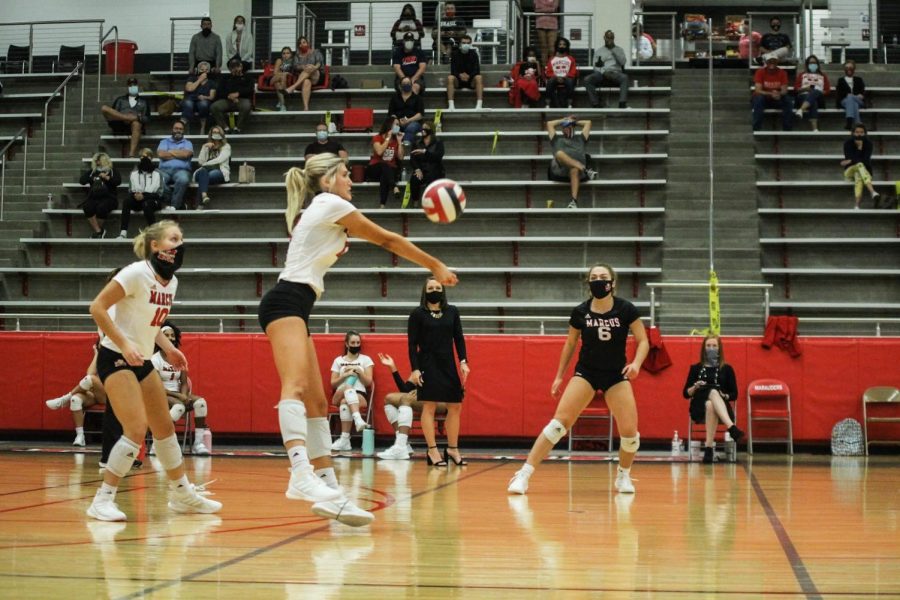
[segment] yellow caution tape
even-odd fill
[[[499,137],[499,130],[495,130],[492,146],[491,150],[491,154],[494,155],[498,143]]]
[[[721,321],[719,295],[719,288],[718,279],[715,271],[711,270],[709,280],[709,302],[710,324],[709,330],[711,335],[720,335]]]

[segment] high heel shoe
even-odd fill
[[[426,451],[426,458],[428,466],[444,467],[448,465],[446,458],[446,455],[443,460],[439,459],[438,461],[433,461],[430,455],[430,449],[437,449],[437,446],[431,446],[433,447],[428,447],[428,451]]]
[[[458,453],[458,447],[449,447],[449,446],[445,448],[443,456],[445,464],[448,464],[449,461],[451,461],[457,466],[464,466],[468,464],[461,456],[458,460],[449,454],[449,449],[455,449]]]

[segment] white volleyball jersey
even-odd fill
[[[147,358],[153,354],[155,338],[162,324],[168,317],[175,295],[178,282],[174,275],[167,285],[161,284],[155,277],[155,273],[148,261],[137,261],[122,269],[114,278],[124,289],[126,296],[116,303],[115,324],[126,338]],[[101,341],[101,345],[115,352],[121,353],[121,349],[107,336]]]
[[[164,386],[167,391],[176,392],[180,392],[181,388],[181,371],[177,369],[165,360],[161,352],[157,352],[150,358],[153,366],[162,380]]]
[[[324,290],[324,276],[327,271],[347,250],[347,233],[343,226],[335,222],[357,209],[350,202],[334,194],[328,193],[320,193],[314,197],[310,205],[303,212],[302,216],[293,229],[284,269],[278,279],[310,285],[319,298]]]
[[[331,369],[332,373],[342,374],[346,368],[350,367],[359,366],[364,370],[374,365],[373,361],[368,355],[361,354],[354,360],[347,360],[344,355],[338,356],[333,362]],[[366,393],[366,387],[358,378],[353,388],[360,392]]]

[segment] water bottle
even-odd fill
[[[202,441],[204,445],[211,454],[212,452],[212,436],[211,431],[207,426],[203,432]]]
[[[370,427],[366,427],[362,433],[362,452],[363,456],[370,457],[374,455],[375,449],[375,431]]]
[[[736,441],[729,439],[725,443],[725,447],[726,461],[732,463],[737,462],[736,449]]]
[[[53,195],[52,193],[48,193],[47,198],[47,208],[52,210],[53,206]]]
[[[679,456],[681,449],[681,441],[676,430],[674,433],[671,444],[671,455],[675,457]]]
[[[358,377],[355,373],[346,379],[345,383],[350,387],[354,387],[355,385],[358,381]]]

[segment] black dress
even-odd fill
[[[715,389],[728,396],[725,405],[731,419],[735,419],[732,404],[738,397],[738,392],[735,374],[731,366],[727,364],[719,366],[705,366],[699,362],[691,366],[683,391],[684,397],[690,399],[690,412],[692,420],[696,423],[705,423],[705,404],[711,390]],[[698,379],[706,382],[707,386],[697,390],[692,398],[689,394],[688,390]]]
[[[423,385],[418,388],[417,396],[420,401],[428,401],[458,403],[462,401],[463,391],[453,353],[454,343],[459,360],[465,360],[467,356],[459,313],[455,306],[448,306],[443,311],[433,312],[420,306],[411,313],[408,323],[408,344],[411,369],[422,371]]]

